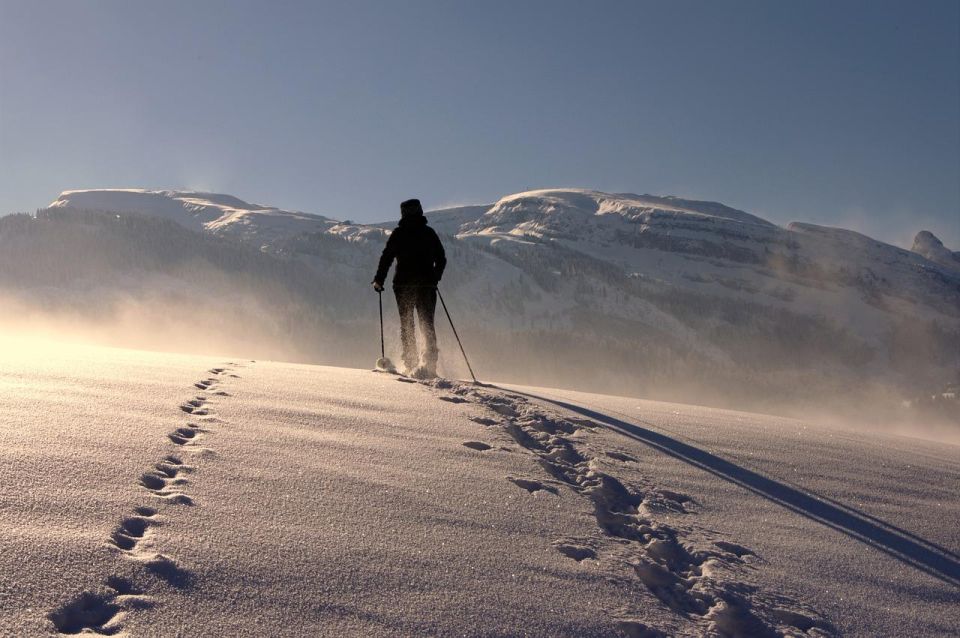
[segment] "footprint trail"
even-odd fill
[[[501,430],[534,459],[545,477],[505,477],[532,497],[553,498],[566,491],[588,502],[599,533],[587,538],[564,538],[555,540],[552,547],[575,562],[596,561],[616,583],[632,578],[654,595],[675,618],[668,627],[651,627],[638,619],[648,617],[639,601],[634,609],[609,610],[621,631],[630,636],[663,636],[689,632],[698,635],[827,637],[837,635],[834,626],[809,606],[789,596],[763,590],[750,576],[763,562],[752,550],[693,523],[698,507],[693,497],[658,486],[652,478],[643,478],[642,484],[621,481],[609,468],[612,461],[637,467],[637,458],[623,452],[592,452],[581,434],[600,428],[591,420],[562,416],[519,395],[439,379],[420,383],[441,391],[439,399],[456,403],[468,402],[485,408],[488,416],[470,418],[478,425]],[[486,443],[470,442],[462,444],[477,450],[489,449]]]
[[[197,442],[213,431],[194,422],[189,422],[168,433],[167,438],[177,449],[141,473],[136,482],[151,498],[151,504],[138,505],[115,527],[106,540],[106,546],[117,553],[120,559],[136,562],[156,584],[148,589],[162,591],[163,586],[185,589],[192,586],[192,574],[172,557],[153,551],[153,541],[159,527],[170,524],[178,512],[187,511],[179,506],[194,506],[196,501],[186,492],[189,483],[185,475],[197,469],[185,463],[180,453],[210,452],[210,448],[197,447]],[[57,634],[116,635],[124,631],[124,623],[131,612],[160,604],[155,591],[149,593],[120,576],[112,575],[96,590],[81,592],[46,615]],[[233,372],[239,363],[209,369],[208,376],[192,384],[196,388],[217,397],[230,397],[229,393],[221,389],[225,379],[241,378]],[[180,410],[206,426],[222,424],[205,393],[195,396],[180,405]],[[167,513],[166,507],[177,507]]]

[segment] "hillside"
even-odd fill
[[[151,636],[494,636],[836,636],[953,635],[960,621],[960,507],[953,496],[960,474],[956,446],[825,428],[813,422],[540,388],[475,387],[454,381],[402,383],[394,376],[349,369],[5,340],[0,372],[0,569],[0,635],[91,634]]]
[[[49,208],[67,208],[116,212],[133,212],[171,220],[192,230],[201,230],[256,242],[267,242],[301,233],[318,231],[330,227],[334,222],[321,216],[248,203],[230,195],[187,191],[155,191],[140,189],[66,190],[51,204]]]
[[[795,222],[783,229],[757,216],[716,203],[657,196],[554,189],[513,194],[492,204],[428,212],[431,222],[443,235],[450,259],[442,288],[479,369],[509,380],[773,410],[884,404],[878,413],[889,416],[904,401],[956,382],[960,364],[960,273],[933,259],[930,250],[907,251],[846,230]],[[62,292],[115,287],[116,275],[78,281],[74,261],[61,255],[80,251],[41,238],[60,226],[91,221],[68,221],[85,206],[122,216],[130,226],[144,225],[133,216],[162,217],[231,250],[253,249],[267,270],[284,270],[292,281],[268,277],[264,289],[292,291],[283,303],[260,303],[260,292],[248,294],[263,319],[241,333],[272,323],[285,359],[367,366],[375,351],[376,305],[369,288],[372,270],[392,223],[365,225],[248,204],[231,196],[163,191],[67,191],[52,204],[43,223],[31,223],[41,257],[25,255],[0,271],[54,268]],[[173,237],[154,245],[140,241],[145,263],[135,265],[151,281],[158,270],[168,280],[172,266],[155,253]],[[98,221],[116,248],[100,247],[101,254],[124,250],[129,237]],[[452,375],[465,372],[447,341],[440,367]],[[0,224],[0,242],[17,243],[21,226]],[[195,289],[186,270],[173,275],[181,289]],[[388,322],[394,323],[391,297],[385,295]],[[225,265],[218,284],[236,278]]]

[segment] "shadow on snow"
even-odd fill
[[[650,429],[657,426],[635,418],[648,427],[643,427],[576,404],[510,389],[509,391],[551,404],[594,420],[628,437],[652,447],[657,450],[735,484],[801,515],[830,527],[954,586],[960,586],[960,555],[870,515],[828,498],[814,495],[762,475],[709,452]]]

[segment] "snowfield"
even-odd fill
[[[33,636],[82,633],[145,636],[949,636],[960,629],[960,447],[906,438],[858,433],[768,416],[549,389],[483,387],[443,380],[423,384],[362,370],[8,340],[0,369],[0,635]]]

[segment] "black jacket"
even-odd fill
[[[423,215],[402,218],[397,227],[390,236],[381,256],[374,281],[383,286],[390,266],[395,258],[397,263],[393,282],[393,286],[434,286],[440,281],[446,264],[444,249],[435,231],[427,225],[427,220]]]

